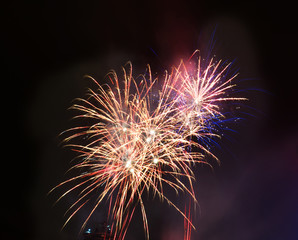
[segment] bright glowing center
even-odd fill
[[[126,163],[126,167],[129,168],[131,167],[131,160],[128,160]]]

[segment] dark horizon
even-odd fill
[[[135,76],[145,72],[146,64],[150,64],[153,73],[161,74],[182,58],[187,59],[198,48],[205,52],[212,40],[215,44],[213,52],[218,58],[232,62],[240,74],[237,78],[238,84],[249,99],[245,104],[252,109],[244,108],[247,114],[246,119],[230,126],[235,132],[222,139],[220,148],[213,148],[221,162],[220,166],[214,162],[214,170],[201,166],[194,167],[197,177],[196,188],[200,207],[194,220],[198,230],[192,232],[192,240],[235,239],[298,240],[298,135],[296,83],[297,31],[294,9],[290,4],[234,2],[230,4],[220,1],[153,1],[144,3],[127,1],[89,1],[84,3],[64,1],[42,1],[38,3],[17,1],[8,3],[4,23],[5,74],[3,79],[9,98],[8,116],[13,116],[7,128],[12,129],[7,136],[13,146],[9,153],[16,158],[3,160],[11,165],[2,172],[13,171],[12,186],[7,186],[9,204],[4,207],[7,234],[14,234],[13,238],[70,240],[77,239],[81,224],[88,210],[82,210],[64,230],[60,231],[65,220],[64,213],[74,200],[72,195],[53,207],[59,193],[47,195],[48,191],[70,175],[65,174],[75,154],[68,149],[62,148],[59,134],[72,126],[73,112],[69,111],[73,99],[83,96],[90,83],[82,77],[87,73],[102,83],[107,72],[113,68],[120,74],[122,66],[131,60]],[[183,218],[165,203],[147,201],[150,234],[153,240],[180,240],[183,235]],[[136,212],[136,218],[131,223],[127,236],[128,240],[145,239],[140,216]],[[105,220],[104,206],[91,220],[87,227],[92,227]],[[183,209],[184,201],[183,195],[175,200]]]

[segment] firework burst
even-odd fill
[[[176,107],[179,114],[179,119],[180,133],[185,136],[191,136],[197,139],[198,141],[192,144],[201,149],[206,153],[218,160],[203,144],[198,144],[198,142],[205,142],[204,139],[219,138],[220,136],[217,129],[218,124],[217,123],[226,118],[225,114],[221,112],[222,106],[222,102],[231,101],[238,101],[247,100],[246,98],[234,97],[230,97],[231,90],[237,85],[231,83],[236,78],[238,74],[231,74],[229,71],[232,63],[226,63],[221,61],[217,61],[212,58],[209,61],[205,60],[202,61],[197,49],[186,64],[182,61],[176,69],[175,74],[175,79],[171,85],[175,88],[177,95]],[[192,58],[197,55],[197,64]]]
[[[212,119],[225,117],[219,110],[219,103],[223,101],[242,99],[226,97],[226,92],[234,86],[229,83],[237,76],[234,75],[223,82],[223,77],[229,65],[223,66],[220,61],[216,63],[212,58],[206,68],[202,68],[201,61],[199,57],[195,75],[183,62],[169,74],[166,73],[159,91],[157,87],[160,83],[157,78],[153,79],[148,65],[147,77],[141,75],[136,81],[132,74],[132,66],[129,62],[127,67],[123,68],[123,80],[119,80],[117,74],[113,71],[107,75],[110,83],[102,86],[98,84],[96,80],[88,76],[97,86],[96,90],[89,89],[87,97],[79,100],[71,108],[81,112],[75,118],[90,119],[88,125],[75,127],[64,132],[67,136],[64,141],[74,150],[80,154],[78,162],[72,167],[81,170],[80,174],[58,185],[73,184],[58,200],[75,190],[80,189],[78,199],[68,210],[69,216],[65,224],[89,201],[90,197],[97,189],[101,189],[93,208],[83,224],[82,230],[96,209],[105,200],[109,200],[109,220],[113,222],[112,229],[115,239],[124,239],[129,224],[135,211],[136,206],[140,205],[146,238],[149,239],[149,230],[143,198],[144,192],[150,192],[176,209],[185,218],[189,239],[190,237],[191,215],[180,210],[164,193],[164,185],[168,185],[178,193],[180,191],[188,193],[193,201],[197,201],[193,187],[194,175],[191,169],[192,164],[199,162],[209,164],[205,160],[205,154],[213,155],[204,145],[192,139],[210,138],[215,135],[211,124]],[[204,151],[190,151],[192,147],[199,148]],[[74,144],[75,141],[83,141],[83,144]]]

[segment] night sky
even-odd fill
[[[52,1],[10,1],[3,9],[5,13],[2,31],[4,62],[2,73],[2,94],[4,98],[2,105],[2,117],[9,121],[3,125],[7,147],[3,148],[2,171],[5,175],[3,182],[2,194],[6,200],[2,205],[4,216],[4,233],[7,239],[66,240],[82,239],[79,231],[89,206],[78,213],[64,230],[60,231],[65,220],[64,213],[75,199],[74,194],[53,206],[62,191],[47,195],[48,191],[56,185],[71,176],[67,171],[75,154],[66,148],[62,148],[59,133],[72,126],[73,112],[67,110],[75,97],[83,97],[86,89],[91,84],[82,77],[87,73],[103,84],[105,75],[111,68],[119,72],[126,61],[131,61],[136,75],[143,73],[149,63],[154,73],[161,74],[182,58],[188,58],[196,48],[207,49],[210,41],[215,42],[214,53],[219,59],[231,61],[240,74],[237,79],[239,88],[246,89],[242,93],[250,99],[243,108],[245,120],[228,125],[236,132],[228,132],[220,142],[221,148],[213,148],[221,162],[220,166],[213,161],[214,171],[205,166],[195,166],[196,180],[195,189],[200,203],[193,220],[198,230],[193,231],[192,240],[259,240],[298,240],[298,153],[297,90],[297,36],[296,5],[274,1],[258,3],[238,1],[83,1]],[[148,196],[147,205],[151,240],[183,240],[183,219],[175,209]],[[128,231],[127,240],[144,239],[141,216],[137,211]],[[106,207],[102,205],[94,215],[87,226],[92,228],[105,220]],[[168,192],[177,206],[184,208],[185,195],[178,196]]]

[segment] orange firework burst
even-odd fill
[[[94,206],[83,224],[82,230],[96,209],[105,200],[109,200],[109,217],[112,222],[113,239],[124,239],[129,225],[137,205],[140,205],[146,238],[149,239],[149,230],[143,198],[144,192],[150,192],[178,210],[187,223],[188,236],[190,236],[191,216],[184,213],[163,193],[164,185],[168,185],[178,193],[180,191],[187,192],[196,203],[196,198],[193,187],[194,175],[191,169],[192,164],[199,162],[205,163],[205,153],[213,155],[203,145],[193,140],[193,136],[200,138],[210,137],[217,134],[212,132],[212,128],[206,131],[208,121],[215,116],[223,116],[219,110],[219,102],[229,100],[240,100],[240,98],[230,98],[225,96],[225,92],[234,86],[230,84],[235,75],[222,83],[222,77],[229,65],[223,67],[211,59],[207,67],[203,70],[199,58],[196,76],[191,74],[183,62],[169,74],[165,74],[162,85],[161,90],[157,89],[158,78],[153,80],[149,66],[147,76],[142,76],[136,81],[132,75],[132,67],[129,62],[127,67],[123,69],[123,80],[119,81],[117,74],[113,70],[108,76],[110,83],[102,86],[98,84],[96,80],[89,76],[97,86],[96,90],[90,89],[86,99],[79,99],[71,108],[81,112],[76,118],[90,119],[91,124],[72,128],[62,134],[68,134],[64,141],[76,151],[80,153],[80,160],[73,168],[82,170],[80,174],[60,184],[56,188],[64,184],[73,183],[74,185],[61,196],[58,201],[74,190],[81,189],[77,200],[68,210],[70,214],[64,225],[89,201],[91,194],[95,194],[95,190],[101,189]],[[83,145],[70,143],[79,139],[84,141]],[[203,152],[188,150],[194,147],[202,149]]]

